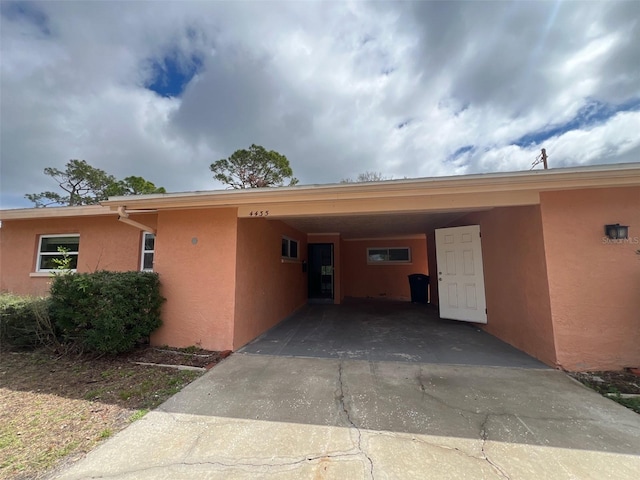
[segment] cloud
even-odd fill
[[[212,180],[208,165],[254,142],[287,155],[301,184],[335,182],[367,170],[378,171],[396,178],[528,169],[542,146],[548,149],[551,167],[638,161],[638,105],[640,101],[640,64],[636,61],[640,34],[640,3],[636,2],[552,2],[263,2],[127,2],[2,2],[0,9],[0,163],[1,208],[28,206],[23,193],[52,189],[55,185],[41,173],[45,166],[62,167],[70,158],[80,158],[119,177],[138,174],[172,191],[224,188]]]
[[[605,163],[623,163],[637,161],[640,156],[640,138],[634,132],[640,131],[640,111],[624,111],[615,115],[605,123],[568,130],[547,138],[545,144],[549,153],[549,167],[555,168]],[[462,148],[451,160],[454,165],[463,165],[468,173],[477,173],[491,171],[531,170],[534,160],[541,154],[537,144],[518,145],[511,144],[490,149]]]

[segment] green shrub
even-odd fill
[[[0,295],[0,342],[19,348],[33,348],[43,346],[48,346],[55,340],[55,334],[48,315],[49,305],[48,298],[25,296],[6,293]]]
[[[77,350],[105,354],[119,354],[133,349],[137,343],[148,339],[150,333],[161,325],[160,308],[164,298],[160,295],[158,274],[148,272],[114,272],[101,271],[93,273],[67,274],[54,277],[51,287],[51,303],[50,312],[56,326],[60,330],[62,343],[74,345]]]

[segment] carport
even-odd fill
[[[518,350],[523,350],[551,366],[555,360],[546,278],[542,276],[545,265],[538,192],[527,189],[517,190],[508,184],[488,187],[478,175],[478,184],[471,190],[455,183],[402,181],[359,185],[357,193],[348,186],[316,187],[314,202],[292,200],[286,204],[264,204],[267,222],[281,222],[307,236],[300,245],[302,268],[308,279],[308,294],[311,305],[268,332],[242,351],[318,357],[416,361],[429,363],[540,367],[540,363]],[[411,305],[408,278],[412,274],[430,275],[429,297],[432,303],[429,307]],[[252,220],[255,211],[250,206],[238,208],[238,218]],[[374,263],[372,253],[389,251],[389,261]],[[519,297],[530,294],[536,297],[535,306],[518,301]],[[393,262],[391,250],[399,251],[404,257]],[[511,248],[506,249],[502,239],[511,235]],[[514,219],[524,227],[514,231]],[[471,249],[461,244],[470,238]],[[539,275],[543,282],[530,282]]]
[[[440,319],[435,307],[427,305],[375,300],[363,301],[348,301],[340,305],[311,304],[266,332],[240,350],[243,353],[277,356],[328,358],[348,360],[386,361],[457,365],[532,368],[547,368],[541,362],[469,323]]]

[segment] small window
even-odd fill
[[[369,264],[390,263],[407,263],[411,262],[410,247],[393,247],[389,248],[367,248],[367,261]]]
[[[282,237],[281,254],[283,258],[294,259],[298,259],[298,241],[286,237]]]
[[[79,235],[75,234],[68,235],[43,235],[40,237],[36,271],[39,272],[45,272],[58,270],[60,266],[59,262],[63,260],[66,254],[70,260],[70,267],[74,272],[77,268],[79,245]]]
[[[142,247],[141,260],[141,271],[153,271],[153,267],[155,246],[155,235],[151,233],[146,233],[146,231],[143,235]]]

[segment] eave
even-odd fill
[[[323,215],[393,211],[446,210],[514,205],[527,205],[539,203],[539,192],[559,190],[640,186],[640,163],[622,164],[526,171],[396,180],[377,182],[319,185],[241,190],[224,190],[112,197],[98,205],[74,207],[58,207],[0,210],[0,220],[56,218],[87,216],[117,215],[117,210],[123,207],[130,213],[153,212],[164,209],[219,208],[238,208],[239,217],[249,216],[256,209],[276,209],[279,215],[288,216],[300,213]]]
[[[320,185],[242,190],[205,191],[147,195],[132,197],[112,197],[101,203],[114,209],[124,205],[129,209],[168,209],[222,207],[239,207],[260,204],[287,204],[303,202],[382,200],[381,199],[483,194],[503,194],[521,192],[537,193],[545,191],[588,188],[599,188],[629,186],[640,186],[640,163],[517,172],[481,174],[458,176],[395,180],[363,183]]]
[[[14,209],[6,210],[0,210],[0,220],[23,220],[49,218],[64,218],[69,217],[115,215],[111,208],[100,205],[91,205],[89,206],[55,207],[33,208]]]

